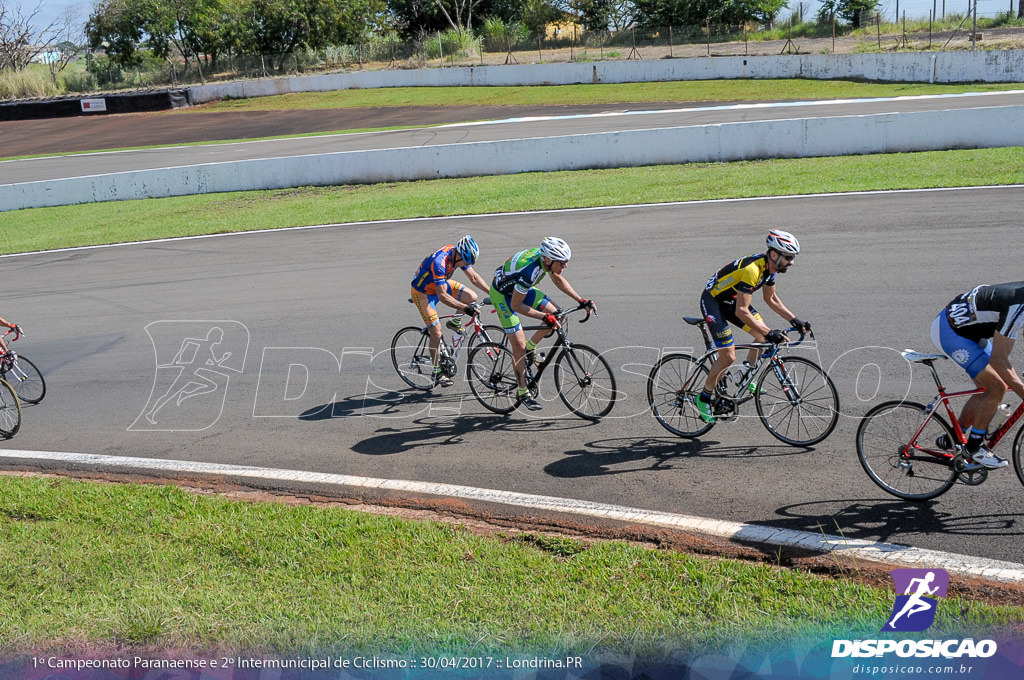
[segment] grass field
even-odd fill
[[[892,607],[892,592],[776,567],[697,557],[616,542],[587,542],[536,534],[481,537],[453,525],[402,520],[333,508],[235,501],[191,494],[171,486],[126,485],[0,475],[0,653],[88,647],[93,655],[125,646],[185,650],[240,649],[265,653],[311,653],[327,649],[382,653],[613,653],[657,657],[684,650],[708,650],[739,642],[770,647],[775,639],[819,641],[833,635],[874,637]],[[1021,608],[952,599],[944,602],[930,636],[956,635],[968,630],[976,639],[1021,625]]]
[[[1024,148],[994,149],[703,164],[531,174],[386,184],[243,192],[34,209],[0,213],[0,253],[14,253],[56,248],[257,229],[388,219],[726,198],[831,192],[1009,184],[1024,182]]]
[[[193,107],[190,111],[258,111],[395,106],[563,106],[636,102],[681,102],[791,101],[848,98],[933,95],[969,92],[991,92],[1020,90],[1024,85],[1017,83],[934,84],[922,83],[883,83],[800,79],[746,80],[716,80],[546,86],[542,87],[441,87],[357,89],[322,92],[308,92],[256,98],[227,100]]]

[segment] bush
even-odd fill
[[[0,100],[11,100],[55,96],[60,93],[48,71],[30,67],[21,71],[15,71],[8,69],[0,70]]]
[[[449,30],[442,33],[424,36],[423,48],[428,59],[437,59],[443,56],[444,59],[455,58],[462,58],[481,53],[481,40],[468,31]]]
[[[526,40],[529,32],[521,22],[506,22],[499,18],[485,18],[482,30],[482,41],[486,49],[491,52],[505,52],[521,42]]]

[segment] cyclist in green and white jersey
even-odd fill
[[[539,247],[518,252],[497,269],[491,286],[490,297],[513,348],[513,362],[518,385],[517,398],[528,410],[538,410],[543,407],[529,393],[526,383],[525,371],[526,361],[532,360],[532,354],[537,343],[551,332],[541,329],[531,339],[527,341],[518,315],[540,320],[552,328],[560,328],[556,315],[560,310],[543,292],[533,286],[546,275],[550,275],[552,283],[561,291],[575,300],[582,306],[596,310],[594,303],[579,296],[563,275],[571,256],[570,248],[564,240],[554,237],[545,237]]]

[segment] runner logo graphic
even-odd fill
[[[915,632],[923,631],[930,627],[934,621],[938,599],[946,596],[949,580],[949,574],[943,569],[896,569],[891,571],[897,596],[893,608],[891,617],[881,630],[886,631]]]
[[[158,321],[147,325],[145,329],[153,345],[156,359],[156,369],[151,393],[143,410],[128,431],[200,431],[210,428],[222,415],[231,374],[242,374],[249,341],[249,330],[238,321]]]

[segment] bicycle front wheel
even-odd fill
[[[20,429],[21,419],[21,407],[20,402],[13,388],[4,380],[0,379],[0,437],[11,439]]]
[[[1024,485],[1024,460],[1022,460],[1024,453],[1024,428],[1021,428],[1018,432],[1014,441],[1012,455],[1014,468],[1020,482]]]
[[[678,436],[691,438],[701,436],[710,430],[715,423],[705,423],[700,415],[695,402],[708,376],[708,370],[706,362],[698,364],[698,360],[686,354],[667,354],[655,364],[648,378],[647,395],[654,416],[664,428]]]
[[[430,390],[433,386],[433,361],[429,345],[430,335],[418,327],[411,326],[400,329],[395,335],[391,345],[391,355],[394,367],[403,381],[414,388],[422,390]]]
[[[596,421],[608,414],[614,406],[617,395],[615,379],[610,366],[604,358],[591,347],[580,344],[574,344],[569,348],[563,349],[556,361],[554,369],[554,378],[558,395],[566,406],[576,415],[584,419]]]
[[[941,447],[941,443],[957,441],[950,427],[940,416],[934,414],[925,422],[927,408],[917,403],[893,401],[877,405],[865,415],[858,429],[856,440],[858,456],[865,471],[876,484],[888,493],[905,500],[922,501],[937,497],[953,486],[958,476],[952,463],[954,452]]]
[[[17,355],[10,370],[3,373],[0,377],[11,385],[15,391],[20,401],[32,404],[38,404],[45,396],[46,388],[45,380],[35,364],[23,356]]]
[[[507,414],[514,410],[518,404],[517,391],[517,382],[513,362],[512,350],[502,345],[487,342],[479,344],[470,351],[467,362],[467,377],[471,390],[480,403],[490,411],[501,414]]]
[[[755,406],[762,423],[773,436],[785,443],[795,446],[810,446],[827,438],[835,428],[839,417],[839,400],[837,391],[830,377],[815,363],[802,357],[787,357],[779,360],[778,364],[769,364],[769,368],[761,374],[755,387]]]

